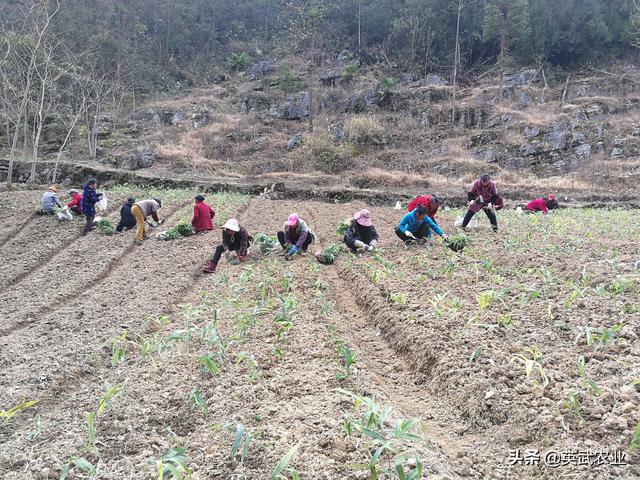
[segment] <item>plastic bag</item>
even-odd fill
[[[66,207],[66,206],[57,212],[57,216],[60,221],[69,221],[73,220],[73,216],[68,207]]]
[[[102,191],[102,196],[100,200],[95,205],[96,212],[97,211],[106,211],[107,209],[107,203],[108,203],[106,194]]]
[[[467,228],[477,228],[478,224],[478,222],[477,218],[473,217],[469,222],[467,226]],[[455,228],[456,227],[461,227],[464,220],[462,216],[458,216],[460,217],[457,217],[454,223]]]

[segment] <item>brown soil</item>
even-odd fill
[[[375,398],[378,403],[393,407],[392,420],[416,416],[424,425],[424,440],[411,445],[411,455],[421,457],[427,478],[551,478],[562,474],[582,478],[639,478],[640,456],[627,448],[640,418],[640,393],[628,384],[640,375],[640,311],[638,275],[634,270],[639,229],[632,212],[561,211],[547,218],[500,212],[501,232],[492,236],[483,217],[465,253],[457,256],[434,241],[432,249],[402,246],[391,230],[402,213],[386,207],[371,207],[384,250],[378,256],[359,258],[344,253],[333,266],[319,266],[310,254],[288,262],[275,255],[259,255],[254,245],[251,263],[235,266],[223,262],[215,275],[202,275],[199,270],[219,240],[218,231],[166,243],[152,238],[139,248],[132,245],[132,234],[78,237],[80,222],[60,223],[49,217],[29,217],[41,194],[34,192],[0,193],[0,253],[5,261],[0,266],[0,409],[7,409],[26,399],[37,399],[40,403],[0,425],[0,474],[7,479],[57,479],[71,455],[83,456],[97,466],[99,479],[156,478],[155,461],[171,447],[185,447],[196,478],[268,478],[281,457],[294,445],[300,445],[293,464],[305,479],[369,478],[361,466],[372,454],[361,437],[345,438],[342,419],[354,409],[340,389]],[[336,225],[365,204],[302,203],[212,195],[218,225],[235,211],[250,232],[276,233],[289,212],[296,210],[318,234],[318,248],[340,241]],[[574,467],[510,466],[509,449],[620,450],[627,452],[626,466]],[[217,309],[217,334],[226,341],[226,358],[218,375],[203,372],[197,358],[213,350],[202,335]],[[123,387],[96,422],[98,454],[87,450],[86,412],[94,411],[108,384]],[[239,421],[255,436],[244,464],[228,458],[234,434],[220,427]],[[585,336],[576,339],[580,326],[605,327],[625,323],[612,344],[587,346]],[[273,328],[280,298],[296,298],[293,328],[279,341]],[[190,215],[190,192],[168,198],[162,209],[169,226]],[[535,345],[541,353],[540,365],[549,382],[545,387],[538,369],[528,378],[516,357]],[[356,356],[355,368],[345,380],[339,380],[338,340],[346,343]],[[127,332],[125,360],[112,366],[112,339]],[[602,390],[598,397],[585,387],[575,365],[579,355],[584,355],[586,375]],[[580,416],[562,405],[573,390],[580,400]],[[188,404],[189,394],[198,389],[209,410]],[[440,214],[441,225],[451,233],[456,211]],[[89,478],[75,467],[67,478]],[[35,415],[40,419],[40,433],[33,436]],[[486,308],[480,308],[479,298],[488,298]],[[191,337],[184,331],[191,322],[194,327]],[[145,339],[155,352],[145,354]],[[186,305],[203,306],[194,314]]]

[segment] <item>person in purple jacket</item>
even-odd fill
[[[483,174],[472,186],[468,192],[468,201],[469,199],[468,209],[463,220],[462,229],[466,228],[472,217],[482,209],[489,219],[494,232],[498,232],[498,227],[497,218],[493,207],[500,201],[495,184],[491,179],[489,174]]]

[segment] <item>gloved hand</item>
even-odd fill
[[[410,238],[414,239],[416,238],[412,232],[408,230],[405,233],[406,236]]]
[[[376,247],[378,242],[375,239],[371,241],[370,244],[371,247],[374,248]]]
[[[164,219],[160,219],[159,221],[158,219],[157,225],[162,225],[160,224],[164,223]]]
[[[369,252],[372,252],[374,249],[375,248],[371,245],[365,245],[365,250]]]
[[[287,255],[292,256],[298,253],[299,249],[296,245],[294,245],[287,251]]]
[[[443,233],[442,237],[441,238],[446,241],[448,240],[448,236],[447,235]]]

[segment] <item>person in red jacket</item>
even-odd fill
[[[194,213],[191,223],[196,233],[213,230],[213,219],[215,215],[215,211],[210,206],[204,202],[205,197],[201,195],[197,195],[195,198]]]
[[[558,208],[559,205],[553,194],[549,194],[547,198],[542,197],[534,200],[530,202],[526,205],[525,209],[530,212],[536,212],[540,211],[544,214],[547,214],[549,210],[554,210],[552,209]]]
[[[72,189],[68,192],[71,197],[71,201],[67,203],[66,207],[68,207],[70,211],[78,215],[82,214],[81,210],[82,192],[76,189]]]
[[[439,207],[443,205],[443,201],[440,197],[433,195],[428,195],[424,196],[419,196],[410,202],[408,206],[408,212],[412,211],[419,205],[423,205],[427,210],[427,214],[435,223],[435,216],[438,211]]]

